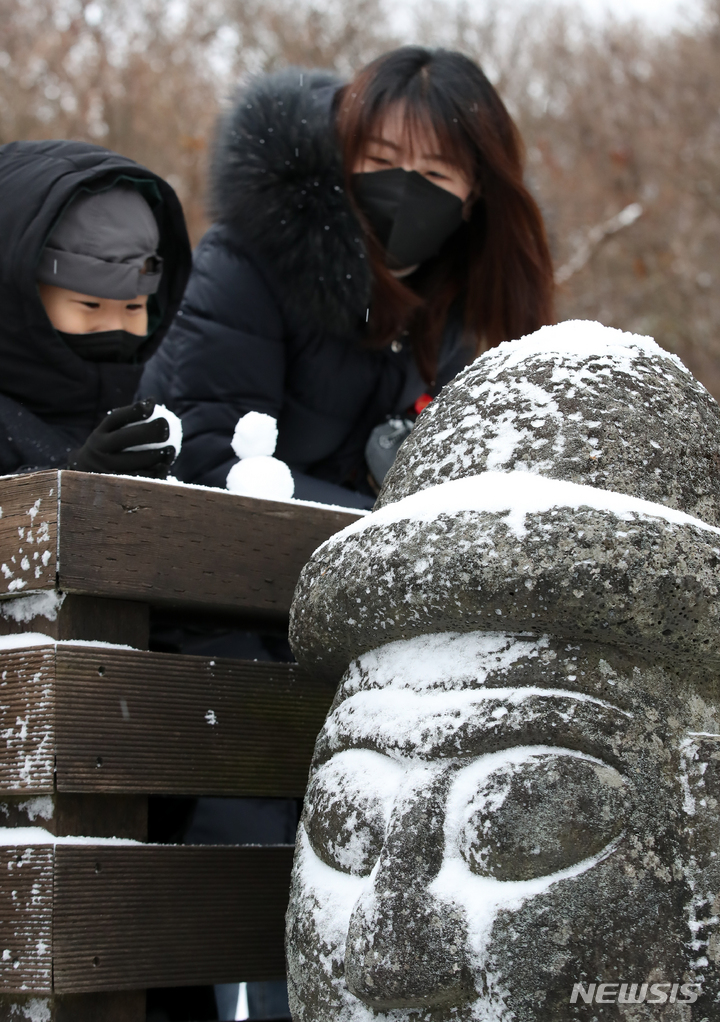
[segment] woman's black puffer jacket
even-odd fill
[[[296,498],[367,508],[374,502],[366,483],[364,447],[371,430],[388,416],[404,412],[426,389],[409,348],[400,338],[382,351],[362,345],[372,285],[363,234],[347,197],[333,122],[333,100],[341,83],[326,73],[289,70],[262,77],[242,93],[220,127],[212,171],[212,196],[216,221],[195,251],[193,270],[180,311],[160,349],[146,367],[138,396],[152,396],[172,408],[183,420],[184,444],[173,470],[182,480],[222,487],[235,459],[230,443],[237,420],[248,411],[264,412],[278,419],[277,457],[288,463],[294,474]],[[435,391],[451,379],[471,357],[458,327],[446,329]]]

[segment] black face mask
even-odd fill
[[[104,362],[127,363],[131,362],[139,349],[147,339],[147,335],[137,335],[121,329],[116,330],[83,334],[75,334],[58,331],[59,336],[78,356],[86,360],[96,362]]]
[[[423,262],[437,253],[444,243],[460,226],[463,220],[463,203],[458,197],[428,180],[417,172],[398,168],[382,171],[353,174],[353,188],[357,203],[386,252],[386,264],[393,269],[403,269]]]

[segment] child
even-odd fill
[[[175,193],[165,181],[129,159],[90,144],[64,141],[10,143],[0,148],[0,464],[2,474],[57,467],[104,472],[166,477],[174,447],[129,452],[126,448],[147,443],[165,443],[169,434],[165,418],[146,421],[155,409],[152,398],[131,405],[145,361],[158,346],[178,308],[190,269],[191,255],[183,214]]]

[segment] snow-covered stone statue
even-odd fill
[[[459,376],[423,414],[387,477],[376,510],[319,547],[300,578],[293,611],[291,641],[302,666],[341,683],[318,741],[297,846],[287,932],[291,1006],[296,1022],[568,1022],[572,1019],[692,1022],[720,1019],[720,407],[680,364],[648,339],[578,322],[559,325],[485,354]]]

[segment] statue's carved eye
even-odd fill
[[[393,800],[403,774],[402,767],[387,757],[369,750],[355,749],[339,753],[318,770],[307,789],[304,807],[304,825],[314,852],[328,865],[337,870],[359,876],[366,876],[371,872],[381,850]]]
[[[625,781],[615,769],[592,760],[570,755],[545,754],[531,756],[523,762],[509,763],[486,775],[460,810],[457,832],[459,849],[472,872],[504,881],[523,881],[554,874],[601,853],[623,830],[627,789]]]

